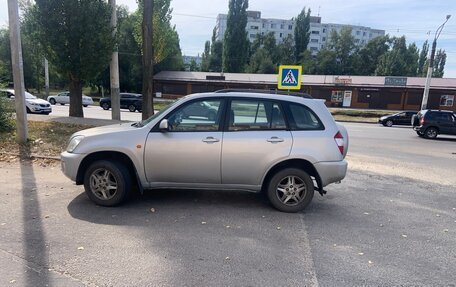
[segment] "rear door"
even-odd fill
[[[439,126],[440,133],[445,134],[451,134],[453,130],[454,124],[452,116],[450,113],[440,113],[436,114],[435,118],[438,128]]]
[[[289,156],[293,142],[291,134],[287,127],[282,106],[279,102],[262,99],[233,98],[228,105],[225,131],[223,141],[221,169],[222,171],[222,184],[259,185],[266,171],[276,162]]]

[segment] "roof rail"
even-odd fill
[[[313,97],[306,93],[295,92],[285,91],[274,90],[254,89],[221,89],[223,90],[218,90],[214,92],[217,93],[228,93],[233,92],[252,93],[273,94],[283,95],[294,96],[311,99],[313,99]]]

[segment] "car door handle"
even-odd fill
[[[267,141],[273,143],[284,142],[284,139],[276,137],[272,137],[268,139],[267,140]]]
[[[220,140],[216,138],[212,137],[207,137],[201,141],[208,143],[212,143],[219,142]]]

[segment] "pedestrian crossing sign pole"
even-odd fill
[[[279,65],[278,85],[278,89],[285,90],[300,90],[301,88],[302,74],[302,66],[297,66],[299,65],[294,66],[290,65],[281,65],[280,67]]]

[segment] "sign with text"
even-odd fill
[[[284,65],[279,67],[278,84],[278,89],[289,90],[300,90],[301,88],[302,74],[302,66],[301,66]]]
[[[407,77],[385,77],[385,86],[406,86],[407,84]]]

